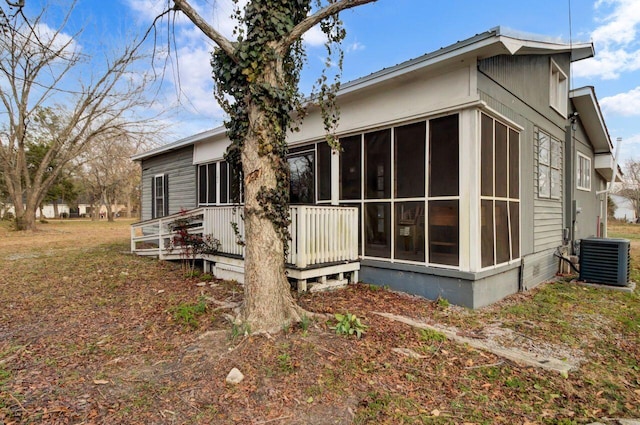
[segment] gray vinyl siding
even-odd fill
[[[602,190],[604,185],[603,180],[595,171],[594,166],[594,153],[592,147],[587,143],[585,143],[582,132],[578,131],[576,135],[576,151],[591,159],[591,191],[585,191],[575,187],[574,192],[577,207],[580,208],[580,213],[576,217],[575,239],[577,240],[597,235],[598,219],[600,216],[600,199],[604,199],[604,195],[597,195],[596,192]],[[577,171],[577,153],[574,159],[575,167]]]
[[[538,198],[538,150],[536,132],[538,128],[549,134],[564,145],[564,128],[567,120],[549,105],[550,56],[521,56],[515,57],[499,56],[480,61],[478,65],[478,87],[480,99],[494,110],[523,127],[521,134],[520,165],[521,187],[521,255],[523,263],[522,276],[524,286],[530,288],[553,277],[557,270],[557,260],[553,255],[556,248],[562,244],[564,211],[563,206],[564,195],[562,186],[560,199],[554,200]],[[563,69],[568,69],[568,56],[554,57],[555,62]],[[561,165],[563,163],[564,147],[562,149]]]
[[[556,248],[562,244],[562,230],[564,226],[563,219],[563,199],[564,195],[563,182],[563,172],[561,172],[560,191],[560,199],[554,199],[538,198],[539,169],[538,164],[538,145],[534,132],[533,141],[534,172],[533,175],[534,199],[534,252],[539,252],[544,250]],[[561,142],[561,151],[560,164],[564,164],[564,148],[563,146],[564,136],[557,133],[550,132],[544,128],[540,128],[540,130],[551,134],[552,137]]]
[[[142,160],[142,188],[141,211],[141,220],[152,219],[152,177],[164,173],[168,179],[168,214],[176,213],[183,209],[192,209],[197,207],[196,199],[197,191],[197,186],[196,168],[193,164],[193,146],[189,146],[179,150],[167,152],[160,155]]]
[[[523,257],[522,277],[524,290],[530,290],[541,283],[550,279],[557,273],[559,264],[558,259],[554,256],[555,248],[542,251]]]
[[[538,175],[537,161],[538,151],[535,136],[536,128],[540,128],[562,142],[564,138],[563,131],[551,120],[547,119],[528,105],[518,99],[513,97],[510,92],[480,73],[478,82],[480,98],[490,107],[523,127],[521,134],[520,164],[521,188],[521,248],[523,256],[556,247],[562,244],[563,214],[562,194],[559,200],[538,199],[537,195]],[[533,232],[527,230],[533,228]]]
[[[566,125],[566,116],[563,116],[550,106],[550,65],[551,59],[569,76],[569,54],[550,55],[526,55],[510,56],[502,55],[481,60],[478,64],[479,72],[491,79],[500,86],[508,88],[510,95],[529,107],[533,111],[538,111],[532,121],[536,122],[540,120],[551,121],[552,125],[562,128]]]

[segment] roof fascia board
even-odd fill
[[[219,127],[199,133],[159,147],[146,152],[134,155],[130,158],[134,161],[138,161],[170,151],[176,150],[205,140],[212,137],[226,134],[226,130],[224,126],[219,126]]]
[[[572,46],[562,44],[522,39],[498,34],[496,29],[490,31],[441,49],[437,51],[383,70],[344,84],[338,92],[338,96],[350,93],[414,71],[453,59],[474,52],[478,52],[478,57],[485,57],[490,54],[494,55],[502,53],[508,53],[512,55],[524,54],[537,52],[537,54],[562,53],[571,53],[571,62],[594,56],[593,43],[579,43]]]
[[[339,97],[362,90],[406,74],[457,58],[476,53],[476,57],[481,58],[502,54],[543,54],[571,52],[571,62],[594,56],[593,43],[580,43],[572,45],[551,42],[539,41],[502,34],[499,26],[488,31],[422,56],[382,70],[344,84],[338,91],[337,96]],[[193,144],[226,132],[225,128],[221,127],[191,136],[132,157],[133,160],[140,160]]]
[[[595,136],[605,139],[611,153],[613,150],[613,145],[606,126],[594,89],[591,85],[579,88],[570,91],[569,96],[571,100],[580,98],[584,98],[588,99],[588,110],[597,116],[599,127],[599,134]],[[574,102],[574,105],[579,113],[581,112],[579,107],[580,103]],[[594,136],[590,134],[590,138]]]

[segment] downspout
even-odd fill
[[[565,161],[564,174],[565,200],[564,207],[565,225],[563,237],[563,244],[569,246],[569,254],[575,254],[574,247],[575,228],[576,216],[576,209],[574,189],[574,169],[573,164],[575,155],[574,136],[573,138],[574,128],[574,123],[577,118],[575,115],[570,117],[570,121],[566,128],[565,135]]]

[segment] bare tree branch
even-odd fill
[[[184,0],[173,0],[175,5],[175,9],[183,12],[203,33],[206,36],[216,43],[226,54],[236,62],[235,49],[232,43],[204,20],[188,2]]]
[[[341,0],[330,4],[304,19],[304,20],[294,27],[287,37],[285,37],[278,43],[280,48],[286,48],[301,37],[305,33],[321,21],[344,10],[352,8],[377,1],[378,0]]]

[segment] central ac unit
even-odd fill
[[[619,286],[627,286],[629,282],[630,264],[630,241],[626,239],[602,238],[587,238],[581,240],[580,247],[580,280],[587,282],[598,283]]]

